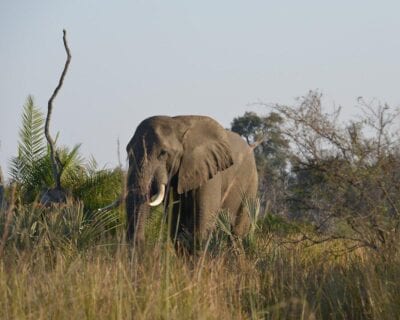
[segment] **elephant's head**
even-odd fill
[[[144,120],[138,127],[134,135],[127,146],[127,150],[129,161],[129,168],[127,180],[127,188],[126,207],[128,222],[127,238],[140,242],[144,240],[144,228],[145,220],[149,213],[151,206],[157,206],[164,200],[168,186],[172,185],[179,194],[195,189],[214,176],[218,172],[227,168],[233,164],[231,151],[224,128],[211,118],[200,116],[180,116],[176,117],[156,116]]]

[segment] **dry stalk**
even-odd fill
[[[4,229],[0,245],[0,258],[3,256],[5,245],[8,237],[10,224],[11,224],[13,213],[14,207],[15,189],[16,189],[15,185],[14,185],[11,190],[10,204],[8,209],[6,213],[6,219],[4,227]]]

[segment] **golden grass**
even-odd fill
[[[305,248],[301,245],[285,247],[273,241],[263,244],[260,240],[250,254],[244,250],[228,250],[191,259],[176,256],[174,250],[167,244],[158,244],[137,255],[128,245],[94,246],[84,251],[66,254],[56,251],[50,252],[44,248],[38,250],[17,252],[11,249],[0,263],[0,319],[323,319],[396,319],[400,313],[400,289],[398,281],[400,275],[399,256],[389,263],[382,264],[368,251],[362,250],[337,257],[328,254],[331,244]]]
[[[160,231],[161,215],[151,218],[146,232],[150,241],[138,252],[123,241],[124,226],[118,222],[118,214],[86,219],[81,203],[73,204],[51,212],[28,207],[17,208],[0,263],[0,319],[225,319],[396,319],[400,313],[400,251],[394,248],[389,259],[384,260],[376,253],[364,248],[338,255],[331,252],[342,252],[346,245],[341,239],[307,247],[304,242],[283,245],[277,235],[283,232],[266,232],[260,227],[243,242],[232,245],[226,233],[217,232],[209,243],[208,251],[191,258],[177,255],[165,233]],[[4,215],[0,219],[0,228],[3,234],[6,220]],[[297,234],[290,233],[292,239],[298,238]]]

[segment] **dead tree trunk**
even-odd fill
[[[53,109],[53,102],[62,86],[71,60],[71,54],[68,45],[66,37],[66,30],[63,30],[63,41],[67,56],[63,71],[59,80],[59,82],[48,102],[48,108],[46,120],[45,125],[45,135],[49,146],[50,152],[50,156],[52,168],[52,172],[55,184],[55,187],[46,191],[41,198],[41,203],[44,204],[66,202],[66,194],[65,190],[61,187],[61,177],[63,169],[64,169],[57,152],[54,141],[51,136],[49,131],[49,127],[52,113]]]

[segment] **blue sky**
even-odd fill
[[[84,156],[93,155],[101,165],[112,167],[117,163],[117,138],[121,143],[122,153],[139,122],[150,115],[204,114],[211,116],[228,127],[233,117],[241,115],[247,110],[266,112],[266,108],[248,105],[256,101],[291,104],[296,97],[306,94],[311,89],[319,89],[324,93],[326,106],[341,105],[347,117],[355,113],[356,98],[361,95],[367,99],[375,98],[394,106],[400,106],[399,82],[400,70],[400,2],[396,1],[208,1],[163,1],[143,0],[120,1],[82,0],[12,1],[0,0],[0,165],[6,174],[8,161],[16,152],[22,106],[29,94],[33,95],[37,104],[45,111],[48,100],[58,81],[65,59],[65,54],[62,42],[62,28],[67,29],[69,43],[72,53],[72,62],[63,87],[55,102],[51,132],[60,131],[60,143],[71,146],[82,142],[81,150]]]

